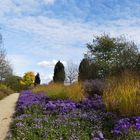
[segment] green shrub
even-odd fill
[[[22,78],[21,77],[12,75],[12,76],[7,77],[5,81],[5,84],[13,90],[17,92],[21,91],[21,86],[20,82]]]
[[[0,100],[9,95],[13,93],[13,91],[5,85],[1,84],[0,85]]]

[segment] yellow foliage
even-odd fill
[[[71,85],[67,86],[66,86],[62,84],[56,83],[51,83],[53,84],[45,85],[41,85],[36,87],[32,90],[34,94],[35,93],[45,93],[46,95],[47,96],[54,99],[71,99],[77,101],[82,100],[84,97],[84,90],[82,84],[78,83],[75,83]]]
[[[139,79],[135,75],[128,73],[124,73],[121,77],[117,78],[112,78],[108,80],[108,85],[105,90],[103,95],[103,99],[106,106],[109,112],[110,111],[114,111],[120,113],[122,115],[132,116],[133,115],[140,115],[140,83]]]
[[[21,85],[31,86],[34,82],[35,78],[35,76],[34,72],[33,72],[29,71],[31,72],[26,72],[23,77],[21,81],[20,80]]]

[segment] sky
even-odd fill
[[[3,36],[3,44],[7,51],[7,56],[10,61],[12,65],[14,70],[14,74],[21,76],[28,71],[39,72],[41,76],[42,83],[46,83],[52,79],[54,66],[58,60],[62,61],[64,63],[65,67],[69,61],[74,63],[79,64],[85,53],[87,51],[86,44],[92,42],[93,36],[98,35],[105,33],[109,34],[114,37],[125,35],[128,40],[134,41],[140,47],[140,0],[0,0],[0,32]]]

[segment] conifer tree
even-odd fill
[[[40,79],[39,73],[37,73],[36,77],[35,75],[35,80],[34,84],[35,86],[40,84],[41,80]]]
[[[58,82],[59,83],[64,83],[65,78],[65,74],[64,65],[59,61],[58,61],[55,66],[54,71],[53,81],[56,83]]]
[[[78,81],[82,81],[90,79],[90,61],[88,59],[84,58],[81,62],[79,66],[79,70]]]

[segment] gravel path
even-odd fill
[[[15,106],[19,96],[19,93],[16,93],[12,94],[2,100],[0,100],[0,140],[4,140],[5,137],[7,132],[8,132],[10,123],[12,119],[12,116],[15,110]]]

